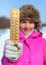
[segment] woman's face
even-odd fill
[[[34,30],[35,26],[35,24],[33,20],[29,18],[30,19],[22,19],[20,22],[20,29],[25,33],[23,34],[27,35]]]

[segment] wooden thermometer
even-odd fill
[[[20,10],[18,9],[13,9],[11,10],[10,23],[10,38],[16,45],[19,41],[19,28],[20,16]]]

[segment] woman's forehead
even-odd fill
[[[21,18],[20,21],[30,21],[34,22],[35,21],[31,18],[27,18],[29,17],[25,18]]]
[[[20,18],[23,19],[31,19],[33,18],[25,17]]]

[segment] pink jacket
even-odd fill
[[[29,34],[28,38],[25,38],[25,37],[22,31],[20,31],[20,38],[19,38],[21,43],[23,44],[23,51],[22,55],[17,59],[19,60],[14,61],[10,60],[4,56],[3,55],[2,61],[2,65],[46,65],[46,40],[42,38],[42,34],[38,32],[36,32],[34,31],[30,36]]]

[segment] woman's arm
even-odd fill
[[[45,38],[44,43],[45,43],[44,46],[44,65],[46,65],[46,40]]]
[[[13,64],[15,61],[10,60],[4,56],[3,56],[1,61],[2,63],[2,65],[12,65],[10,64],[14,65]]]
[[[4,46],[4,51],[2,59],[2,65],[11,65],[16,64],[19,57],[21,56],[22,52],[22,47],[23,47],[22,43],[19,42],[17,45],[17,46],[10,40],[6,40],[6,44]],[[18,48],[19,48],[19,49],[18,50]]]

